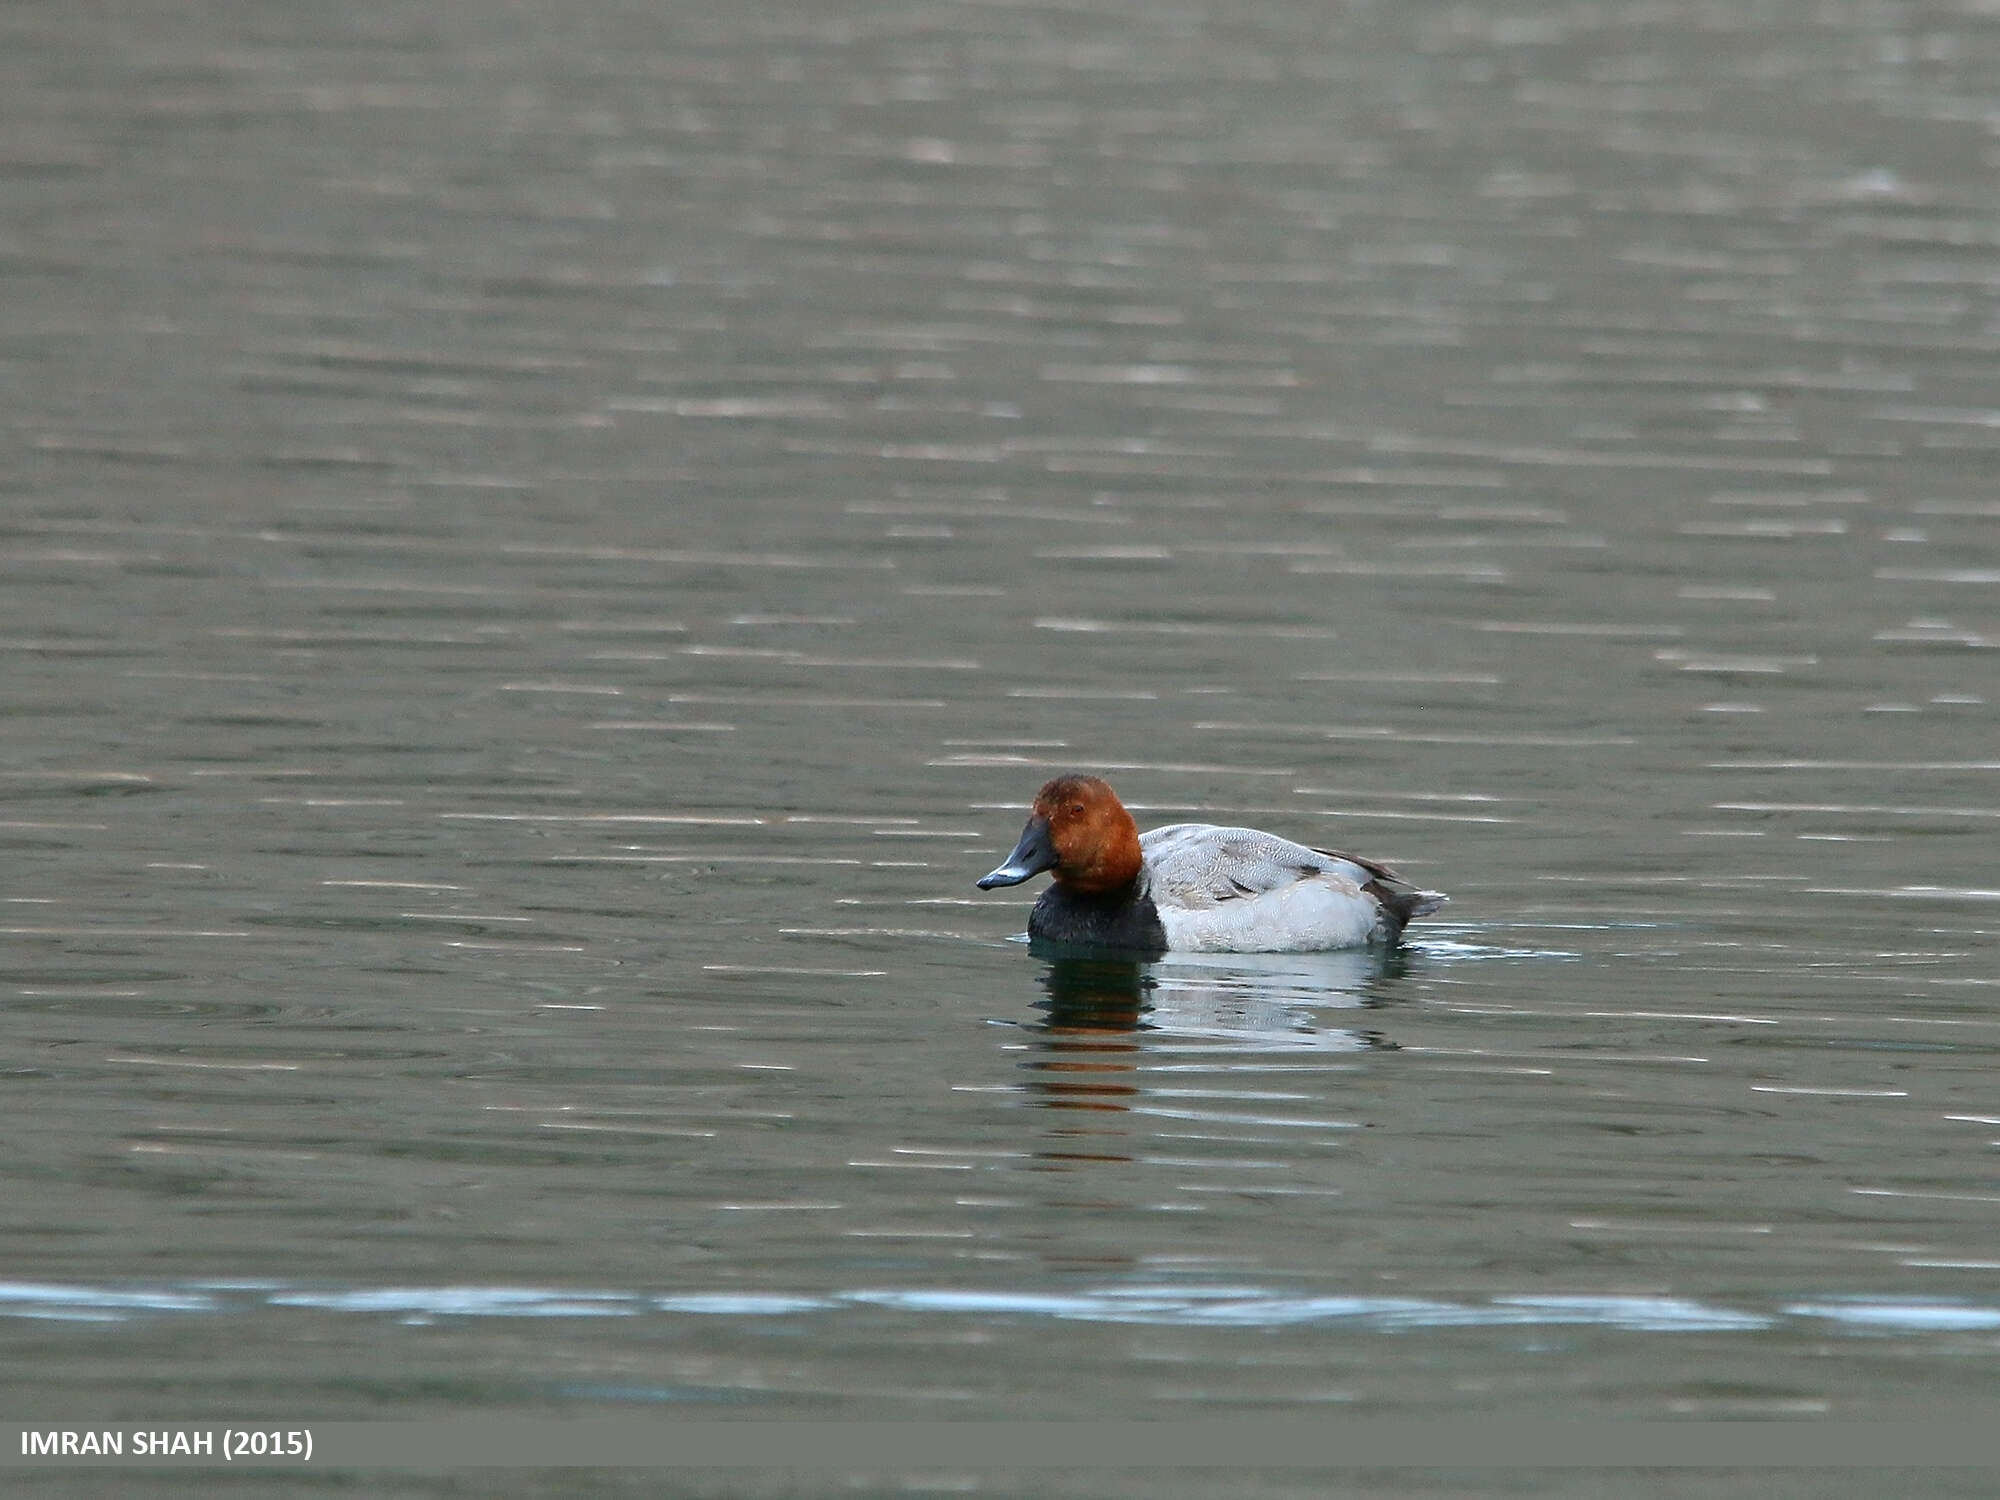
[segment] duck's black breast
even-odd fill
[[[1104,895],[1073,892],[1059,883],[1050,885],[1040,896],[1030,914],[1028,926],[1029,937],[1055,943],[1123,950],[1158,956],[1167,950],[1166,934],[1153,898],[1138,884]]]

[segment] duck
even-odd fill
[[[974,883],[980,891],[1018,885],[1045,871],[1053,877],[1029,913],[1028,936],[1052,943],[1144,953],[1309,952],[1399,943],[1407,922],[1437,911],[1449,898],[1413,884],[1379,862],[1298,843],[1258,829],[1182,822],[1142,833],[1107,781],[1093,775],[1065,773],[1041,786],[1017,844],[1001,865]]]

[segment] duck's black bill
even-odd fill
[[[976,882],[977,888],[984,890],[1020,884],[1037,874],[1054,868],[1059,861],[1051,840],[1048,820],[1041,817],[1033,817],[1027,823],[1014,849],[1000,866]]]

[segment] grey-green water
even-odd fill
[[[1996,733],[2000,21],[1984,6],[889,5],[370,4],[11,8],[0,22],[0,568],[0,1038],[0,1318],[8,1410],[25,1418],[655,1411],[951,1417],[1276,1412],[1852,1418],[1991,1399],[2000,1380]],[[1070,766],[1109,774],[1143,821],[1236,820],[1389,860],[1454,898],[1399,957],[1169,963],[1143,974],[1052,969],[1015,941],[1031,892],[975,894],[1041,778]]]

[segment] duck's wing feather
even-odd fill
[[[1300,881],[1335,878],[1373,897],[1397,925],[1437,910],[1446,900],[1441,894],[1423,890],[1380,863],[1335,851],[1308,847],[1256,829],[1177,823],[1141,835],[1141,850],[1154,882],[1155,898],[1192,906],[1208,906],[1284,888]]]
[[[1360,888],[1377,875],[1377,868],[1337,853],[1314,849],[1259,830],[1202,824],[1177,824],[1153,830],[1141,836],[1141,851],[1154,880],[1156,895],[1203,906],[1280,889],[1300,881],[1336,875]]]

